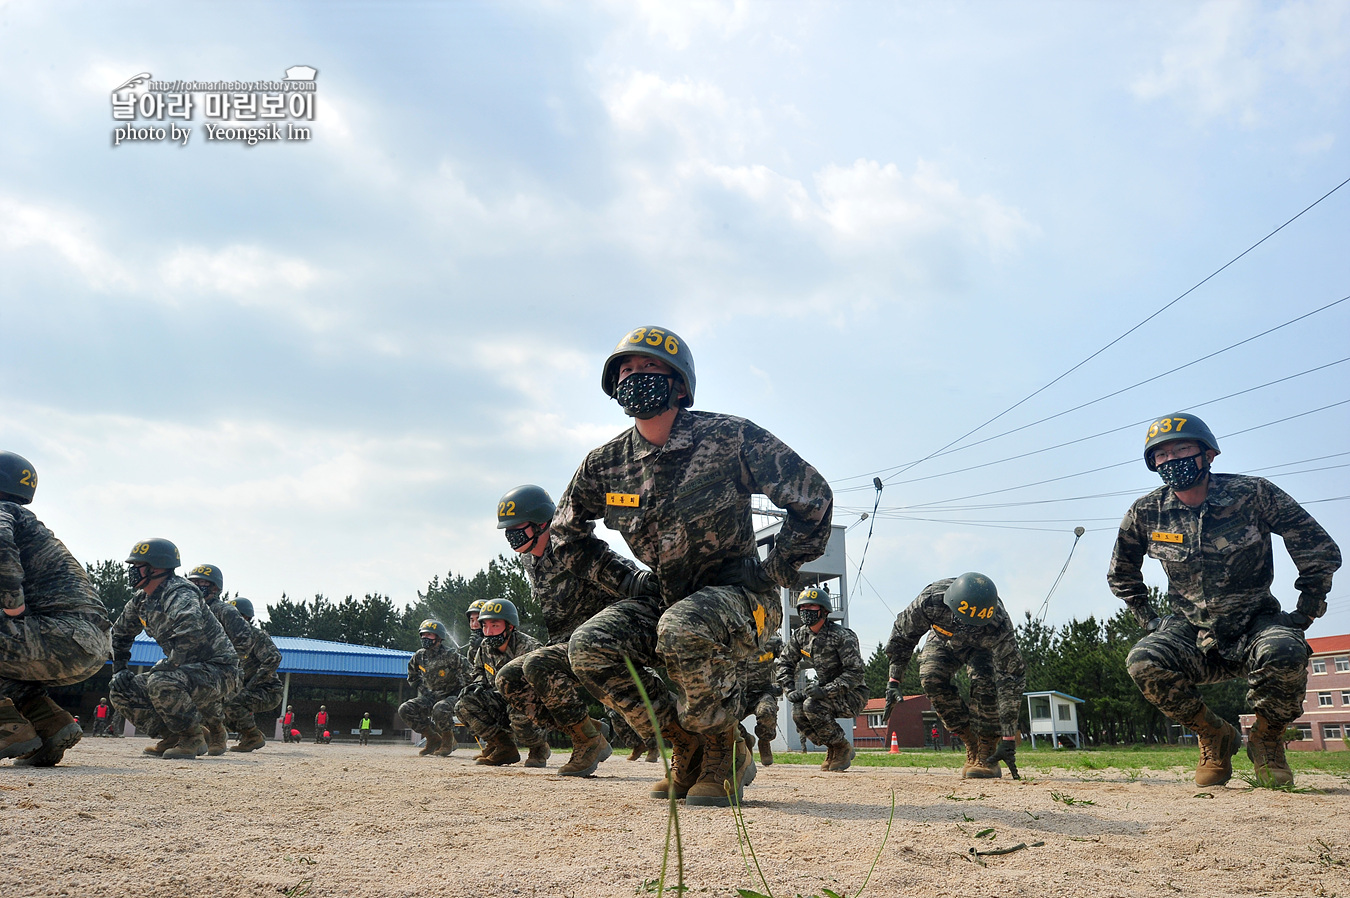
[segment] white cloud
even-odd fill
[[[303,260],[285,257],[254,246],[235,245],[216,251],[195,247],[177,250],[159,266],[161,279],[174,293],[186,288],[202,292],[213,292],[231,296],[245,305],[268,305],[277,287],[298,292],[306,290],[319,280],[318,272]]]
[[[36,247],[53,252],[79,273],[91,288],[103,292],[132,286],[134,282],[132,275],[117,257],[102,248],[90,234],[97,229],[85,215],[54,206],[28,203],[0,195],[0,253],[14,253]]]
[[[746,0],[682,0],[676,3],[665,0],[605,0],[600,4],[612,12],[629,18],[637,28],[645,30],[648,35],[660,37],[674,49],[683,50],[688,48],[696,33],[710,33],[723,40],[735,36],[753,22],[764,19],[766,10],[757,7]]]

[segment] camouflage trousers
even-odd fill
[[[992,655],[987,650],[978,648],[959,648],[930,634],[920,657],[919,673],[922,689],[929,698],[933,708],[948,731],[955,732],[970,728],[976,736],[1017,735],[1016,723],[1006,734],[1000,722],[998,694]],[[955,673],[964,665],[970,678],[970,707],[962,698],[954,682]],[[1014,710],[1014,721],[1020,709],[1020,690],[1013,700],[1019,704]]]
[[[228,727],[238,732],[257,728],[255,712],[272,710],[280,707],[283,691],[282,683],[275,675],[266,680],[256,683],[246,685],[223,703],[224,720]]]
[[[568,644],[562,643],[544,647],[510,661],[497,672],[495,682],[497,689],[508,704],[538,726],[561,729],[584,722],[589,716],[588,703],[581,690],[580,682],[573,672],[568,659]]]
[[[458,713],[479,740],[484,742],[501,733],[509,731],[516,745],[531,748],[546,743],[546,731],[535,724],[522,712],[512,708],[496,690],[480,684],[474,684],[466,688],[460,695]]]
[[[98,672],[111,656],[111,643],[106,623],[82,615],[70,614],[38,617],[30,613],[18,617],[0,616],[0,698],[10,698],[20,704],[46,694],[45,687],[70,685],[82,682]]]
[[[1243,642],[1241,655],[1231,660],[1214,651],[1204,652],[1196,646],[1197,629],[1181,616],[1167,616],[1157,632],[1144,637],[1132,648],[1126,660],[1129,674],[1145,697],[1169,718],[1187,725],[1203,713],[1204,705],[1198,686],[1245,676],[1248,683],[1247,699],[1254,710],[1280,729],[1302,714],[1308,674],[1307,665],[1310,651],[1301,630],[1284,625],[1281,617],[1264,617],[1256,619]]]
[[[765,651],[768,641],[780,631],[783,611],[775,589],[757,593],[739,586],[708,586],[671,605],[660,618],[657,627],[657,651],[677,689],[677,709],[681,725],[691,733],[720,732],[736,724],[745,705],[747,664]]]
[[[208,664],[189,664],[176,668],[163,667],[129,677],[115,677],[110,688],[110,704],[141,730],[156,738],[162,738],[171,734],[189,734],[202,725],[202,717],[198,709],[219,702],[222,696],[236,691],[239,684],[238,667]]]
[[[744,698],[743,711],[739,719],[743,720],[752,715],[756,718],[755,734],[757,738],[771,740],[777,736],[777,720],[779,707],[777,687],[771,684],[757,686],[753,681],[746,691]]]
[[[606,713],[611,725],[612,737],[609,741],[617,746],[623,746],[629,748],[643,748],[654,747],[654,741],[643,738],[630,726],[624,717],[615,710],[606,708]]]
[[[792,703],[792,717],[800,736],[818,745],[826,746],[848,741],[847,737],[835,718],[853,718],[860,712],[868,700],[864,691],[851,694],[847,693],[819,698],[809,697],[802,701]]]
[[[398,710],[398,716],[413,730],[424,734],[428,732],[444,733],[453,731],[455,714],[459,711],[459,696],[453,693],[447,696],[438,695],[423,691],[417,696],[403,703]]]
[[[628,669],[626,660],[631,659],[658,719],[664,725],[676,721],[675,699],[653,668],[657,664],[656,645],[657,624],[661,617],[658,600],[651,598],[630,598],[613,603],[576,628],[568,644],[568,657],[573,672],[582,686],[608,708],[620,714],[644,741],[654,739],[654,731],[639,690]]]

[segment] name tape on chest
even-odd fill
[[[933,630],[942,635],[949,637],[953,636],[953,633],[935,625],[931,627]]]
[[[808,659],[812,657],[809,651],[804,648],[800,650],[802,656],[806,657]]]
[[[495,669],[490,665],[484,662],[484,668],[487,672],[487,673],[491,675],[495,675]]]
[[[1152,541],[1179,544],[1183,543],[1185,537],[1180,533],[1174,533],[1159,531],[1153,531],[1150,537]]]
[[[640,502],[640,498],[638,494],[615,493],[611,492],[606,494],[606,506],[631,507],[639,507]]]

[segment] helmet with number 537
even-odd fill
[[[683,339],[668,329],[651,326],[637,327],[623,336],[605,362],[602,374],[602,390],[613,399],[618,382],[618,360],[624,356],[639,355],[656,359],[670,365],[683,381],[686,394],[678,400],[680,407],[689,407],[693,405],[696,378],[693,357]]]
[[[1219,448],[1217,441],[1209,427],[1199,418],[1183,411],[1152,421],[1147,431],[1144,452],[1144,459],[1149,470],[1156,472],[1157,466],[1153,459],[1153,450],[1163,443],[1187,439],[1197,441],[1203,449],[1210,449],[1219,455]]]

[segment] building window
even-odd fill
[[[1339,657],[1335,659],[1335,666],[1336,672],[1341,673],[1350,672],[1350,657]]]
[[[1318,707],[1331,707],[1333,704],[1331,692],[1318,692]]]
[[[1314,658],[1311,663],[1311,670],[1312,674],[1325,674],[1327,671],[1326,660]]]
[[[1350,690],[1341,692],[1341,704],[1344,706],[1350,706]]]
[[[1299,731],[1299,737],[1298,741],[1308,741],[1312,739],[1312,729],[1311,724],[1293,724],[1292,726]]]
[[[868,726],[873,729],[880,729],[884,727],[884,715],[880,713],[867,714]]]
[[[1059,720],[1064,721],[1070,721],[1072,716],[1071,711],[1071,706],[1061,702],[1057,707]]]
[[[1342,732],[1341,724],[1323,724],[1322,727],[1324,739],[1340,739]]]
[[[1031,715],[1033,719],[1043,719],[1047,720],[1051,717],[1049,697],[1033,697],[1030,702],[1031,706]]]

